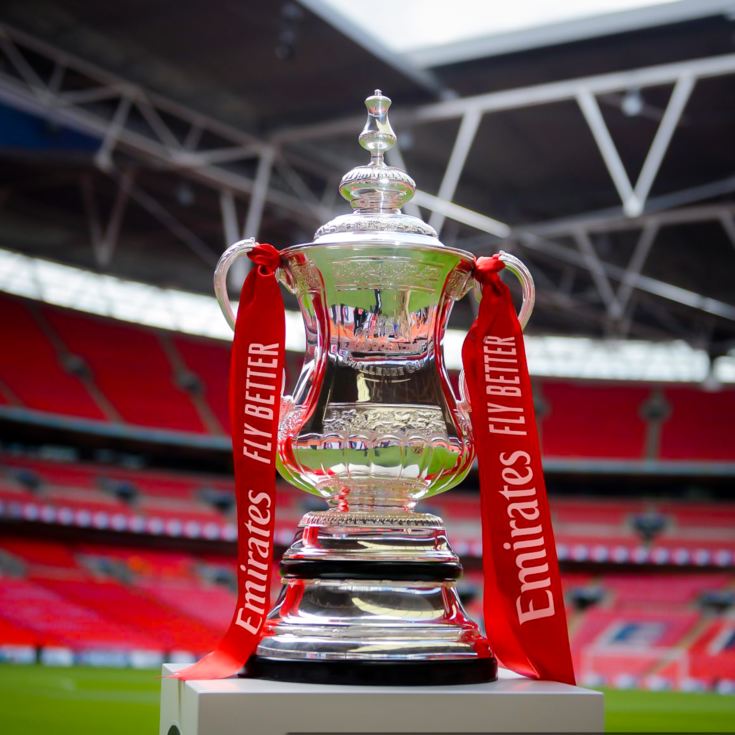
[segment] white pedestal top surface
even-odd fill
[[[371,686],[349,686],[278,682],[262,679],[232,679],[182,682],[166,677],[183,666],[164,663],[161,698],[160,735],[303,735],[312,734],[355,735],[427,733],[450,735],[507,732],[600,732],[603,728],[603,696],[600,692],[553,682],[530,680],[501,669],[499,681],[471,685],[391,687]]]

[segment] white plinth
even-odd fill
[[[183,682],[165,677],[182,666],[164,663],[161,696],[160,735],[304,735],[308,734],[363,735],[425,733],[449,735],[506,732],[601,732],[603,728],[603,696],[599,692],[553,682],[533,681],[502,671],[499,681],[485,684],[423,687],[367,687],[285,683],[252,679]]]

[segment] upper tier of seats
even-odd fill
[[[6,347],[0,356],[0,409],[19,408],[134,427],[224,436],[228,429],[227,380],[229,357],[226,343],[150,329],[3,295],[0,299],[0,338]],[[735,408],[735,389],[709,393],[694,387],[633,385],[543,379],[534,383],[544,455],[556,460],[650,460],[735,461],[735,442],[730,440],[728,427]],[[288,353],[289,375],[297,374],[300,356]]]
[[[0,300],[0,338],[4,347],[0,352],[0,398],[6,405],[20,405],[31,409],[89,419],[105,420],[110,418],[96,401],[83,380],[65,369],[58,347],[40,325],[37,309],[28,302],[3,296]]]
[[[185,431],[204,432],[208,429],[190,394],[178,387],[175,368],[158,335],[154,332],[116,321],[50,308],[42,308],[44,321],[56,334],[70,353],[82,359],[89,372],[88,380],[93,382],[111,406],[114,417],[125,423],[154,428],[167,428]]]
[[[542,437],[546,456],[586,458],[590,457],[616,459],[624,458],[643,459],[646,433],[646,423],[641,414],[641,407],[651,389],[636,386],[592,385],[556,382],[544,382],[541,388],[544,403],[547,409],[542,415]]]

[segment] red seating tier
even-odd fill
[[[143,580],[138,583],[141,589],[145,590],[149,596],[172,608],[176,609],[179,613],[202,622],[212,629],[224,632],[232,617],[236,599],[235,595],[222,587],[195,583],[162,583],[156,580]],[[277,593],[279,586],[275,586],[273,592]]]
[[[729,461],[735,460],[735,442],[732,437],[732,418],[735,413],[735,390],[731,389],[715,392],[710,392],[681,387],[668,387],[665,392],[666,397],[671,406],[671,413],[662,428],[660,454],[662,459],[680,460],[691,459]]]
[[[176,348],[189,370],[198,375],[205,389],[205,396],[224,430],[229,433],[228,383],[229,365],[229,350],[227,344],[177,335],[172,339]]]
[[[575,651],[573,655],[575,670],[577,676],[583,683],[592,671],[604,676],[605,682],[610,685],[614,685],[643,679],[657,669],[664,660],[665,655],[661,651],[641,649],[637,651],[612,650],[600,651],[592,649],[588,651]]]
[[[195,557],[179,552],[89,544],[72,546],[17,537],[0,538],[0,547],[27,562],[27,578],[0,578],[0,644],[64,646],[77,650],[95,649],[116,650],[147,649],[158,651],[187,650],[198,654],[212,648],[231,616],[235,598],[229,590],[206,581],[200,576],[201,570],[213,565],[231,569],[233,558],[219,555]],[[731,644],[734,623],[726,616],[707,617],[694,603],[703,591],[725,589],[732,585],[732,575],[723,573],[634,575],[627,573],[593,576],[588,573],[564,574],[565,589],[587,584],[601,585],[608,594],[598,605],[582,612],[570,610],[572,648],[579,676],[602,676],[607,683],[642,682],[653,676],[679,685],[690,676],[712,686],[720,679],[735,679],[735,656]],[[131,574],[132,584],[101,576],[103,566],[92,576],[85,567],[92,557],[117,561]],[[481,574],[474,569],[461,580],[461,587],[474,588],[473,601],[468,605],[476,619],[481,619]]]
[[[679,642],[686,632],[692,629],[698,618],[696,613],[679,610],[660,611],[644,610],[629,611],[622,614],[612,609],[595,608],[586,613],[581,623],[576,629],[572,640],[574,645],[580,647],[591,644],[613,645],[610,637],[624,624],[644,624],[651,623],[657,625],[657,632],[653,638],[647,642],[646,646],[670,646]]]
[[[83,418],[103,420],[107,418],[79,378],[66,372],[59,362],[56,351],[23,301],[6,297],[0,297],[0,340],[4,347],[0,352],[0,382],[4,383],[23,406],[31,409]],[[9,396],[5,396],[3,403],[11,403]]]
[[[714,620],[691,646],[689,659],[690,675],[709,684],[715,683],[721,679],[728,679],[735,682],[735,647],[725,645],[735,634],[735,622],[731,620]]]
[[[80,544],[74,547],[76,554],[80,556],[105,558],[124,563],[134,574],[153,579],[157,580],[196,581],[197,577],[194,571],[194,559],[190,556],[182,553],[174,552],[96,544]]]
[[[662,573],[654,576],[648,575],[619,574],[605,576],[605,588],[613,594],[618,607],[640,604],[658,609],[661,607],[668,608],[672,605],[682,605],[694,602],[703,591],[719,589],[731,579],[725,574],[684,574],[672,573],[667,575]]]
[[[212,649],[217,641],[217,632],[201,623],[178,613],[174,609],[151,598],[142,589],[125,586],[115,581],[59,580],[46,578],[37,580],[38,584],[74,603],[92,611],[104,619],[139,631],[157,641],[156,648],[165,650],[182,649],[197,652],[205,652]]]
[[[0,339],[14,347],[0,355],[0,405],[18,405],[50,413],[100,420],[117,420],[143,427],[206,433],[208,428],[198,409],[202,404],[176,385],[173,363],[179,359],[166,353],[158,331],[48,306],[35,306],[43,321],[35,320],[29,301],[5,296],[0,297]],[[646,420],[640,415],[652,388],[641,385],[544,380],[536,382],[537,394],[549,408],[541,423],[544,453],[550,459],[643,460],[646,449]],[[661,426],[659,459],[735,462],[735,443],[729,440],[730,417],[735,413],[735,390],[729,389],[711,393],[689,386],[666,386],[663,391],[671,409]],[[170,336],[170,343],[185,367],[199,377],[204,388],[204,398],[225,432],[228,426],[227,389],[229,363],[228,344],[179,334]],[[71,353],[83,358],[100,393],[90,391],[84,381],[64,371],[53,342],[58,341]],[[289,372],[295,375],[301,357],[290,353],[287,360]]]
[[[79,564],[71,547],[60,543],[27,539],[19,537],[1,537],[0,542],[0,550],[16,556],[31,567],[53,567],[80,570]]]
[[[584,499],[578,499],[555,497],[552,501],[552,512],[555,519],[562,523],[573,524],[597,524],[611,526],[618,526],[624,524],[631,515],[645,511],[651,504],[640,500],[590,498]]]
[[[24,626],[35,634],[46,645],[65,645],[76,649],[101,648],[125,650],[132,648],[156,650],[161,649],[156,637],[140,632],[140,628],[125,625],[69,600],[65,596],[43,586],[24,580],[5,578],[0,585],[0,618],[14,626]]]
[[[70,351],[84,358],[92,372],[95,382],[115,408],[124,422],[144,426],[205,433],[206,428],[188,394],[175,385],[172,367],[154,331],[126,325],[114,320],[104,320],[71,312],[47,308],[43,313]]]
[[[32,631],[21,625],[13,623],[0,617],[0,646],[8,645],[27,646],[39,646],[45,643],[42,637]]]
[[[56,485],[79,487],[86,487],[96,484],[96,472],[94,466],[59,461],[35,459],[31,457],[8,455],[3,455],[1,459],[4,466],[30,470],[37,475],[45,483]]]
[[[705,503],[663,501],[656,504],[657,509],[661,512],[674,518],[677,529],[693,527],[705,527],[710,529],[719,526],[735,530],[735,504],[709,502]]]
[[[645,424],[640,414],[642,404],[651,391],[643,387],[608,385],[595,385],[579,383],[545,382],[542,391],[544,399],[549,407],[549,412],[543,419],[542,439],[544,454],[549,457],[588,457],[618,459],[642,459],[644,450]]]
[[[28,469],[37,475],[43,483],[41,489],[45,492],[56,486],[85,490],[91,493],[101,490],[102,480],[128,482],[143,493],[146,497],[176,500],[197,501],[196,494],[201,487],[210,487],[228,491],[232,490],[233,484],[231,480],[220,477],[169,472],[156,470],[135,470],[101,465],[73,463],[8,455],[0,455],[0,472],[3,465],[18,469]],[[104,495],[106,500],[111,496]]]

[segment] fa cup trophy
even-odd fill
[[[456,585],[463,569],[449,542],[441,517],[416,510],[417,503],[455,487],[471,469],[475,454],[469,409],[460,375],[460,397],[455,396],[444,365],[442,342],[453,303],[472,289],[474,255],[442,244],[431,226],[400,211],[416,191],[410,175],[384,163],[384,155],[397,141],[387,117],[391,101],[378,90],[366,100],[368,119],[358,141],[370,154],[370,162],[350,170],[341,181],[340,192],[354,210],[321,226],[312,242],[281,250],[277,277],[298,299],[306,331],[305,361],[292,395],[281,399],[276,461],[279,473],[292,485],[324,500],[326,509],[306,513],[281,563],[283,588],[264,625],[256,652],[247,665],[248,674],[295,681],[353,683],[459,683],[495,679],[497,663],[483,634],[462,608]],[[233,260],[255,247],[252,240],[234,244],[222,257],[215,276],[216,294],[230,325],[235,317],[227,296],[226,275]],[[499,259],[522,283],[523,301],[518,321],[524,326],[533,308],[534,286],[527,268],[514,256],[502,252]]]

